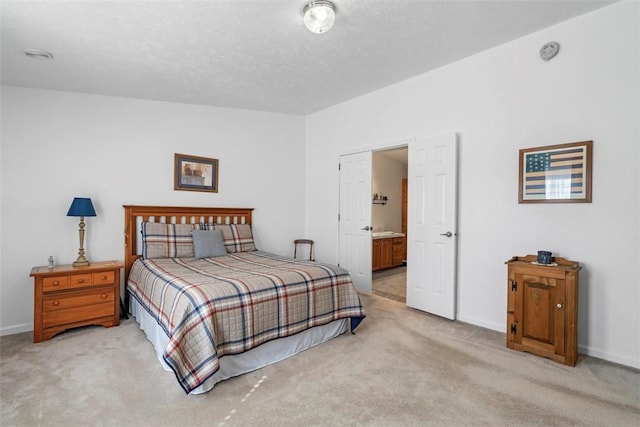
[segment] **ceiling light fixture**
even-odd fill
[[[45,50],[32,48],[26,48],[28,49],[24,49],[23,53],[28,57],[33,59],[44,60],[48,60],[53,59],[53,54]]]
[[[312,32],[318,34],[323,34],[331,29],[335,21],[335,6],[332,2],[323,0],[314,0],[306,4],[303,10],[304,22],[307,28]]]

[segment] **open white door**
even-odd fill
[[[339,265],[349,271],[355,286],[359,290],[370,293],[372,289],[372,263],[371,220],[371,181],[372,155],[370,151],[340,157],[340,206],[339,229]]]
[[[408,208],[407,305],[428,312],[450,319],[455,319],[456,256],[457,244],[457,137],[455,133],[430,138],[418,139],[414,142],[409,143],[408,162]]]

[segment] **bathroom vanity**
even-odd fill
[[[404,251],[405,245],[405,234],[385,231],[383,232],[376,232],[372,233],[372,270],[376,271],[394,267],[401,266],[405,259],[405,255]]]

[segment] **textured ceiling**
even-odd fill
[[[147,1],[3,1],[1,5],[1,75],[3,84],[177,102],[297,114],[308,114],[422,73],[612,3],[608,1],[572,0],[535,1],[513,0],[492,1],[406,0],[335,0],[337,11],[336,23],[329,33],[317,35],[306,30],[302,21],[303,0]],[[42,48],[54,54],[52,61],[33,60],[23,55],[24,48]]]

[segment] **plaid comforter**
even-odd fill
[[[182,387],[187,393],[196,388],[219,369],[219,357],[241,353],[273,339],[289,336],[313,327],[343,318],[351,318],[352,330],[364,318],[365,314],[348,272],[336,266],[288,258],[260,251],[232,253],[221,257],[198,259],[186,258],[141,259],[134,263],[128,281],[130,293],[158,322],[170,339],[168,347],[164,351],[164,359],[175,373]]]

